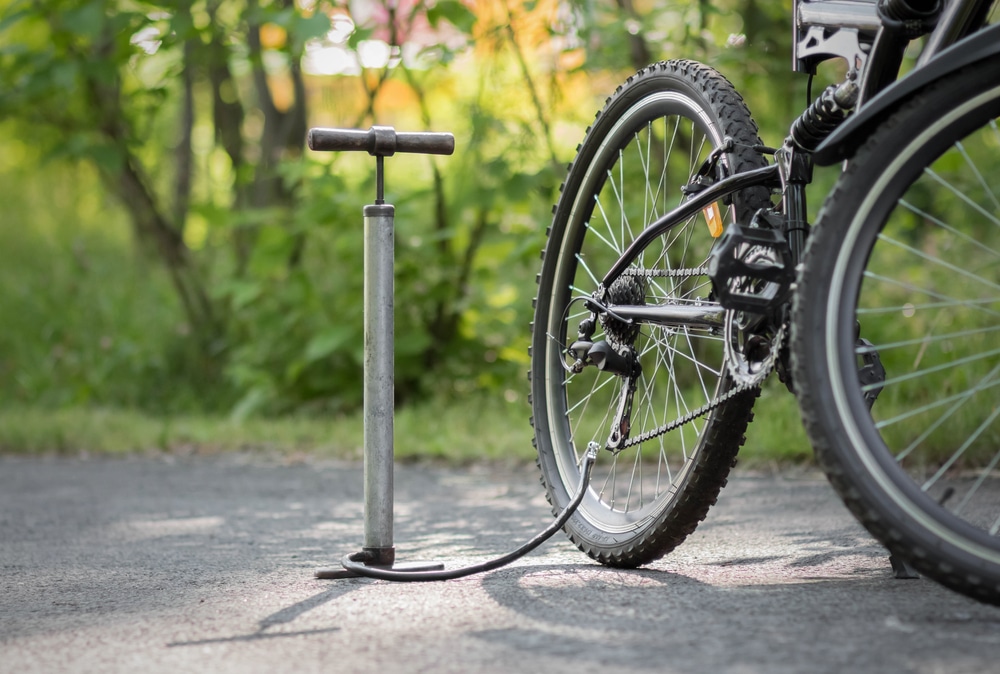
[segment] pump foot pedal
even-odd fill
[[[371,568],[381,570],[406,573],[444,570],[444,564],[437,562],[406,562],[392,565],[371,565]],[[336,579],[359,578],[364,576],[342,567],[340,568],[317,570],[313,576],[317,579]]]

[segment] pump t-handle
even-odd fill
[[[355,129],[313,128],[308,132],[308,147],[315,151],[366,151],[371,155],[379,157],[391,156],[396,153],[451,155],[455,148],[455,139],[452,133],[426,132],[397,132],[394,128],[385,126],[373,126],[367,131]]]

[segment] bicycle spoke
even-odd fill
[[[885,343],[881,343],[877,346],[855,348],[856,354],[862,356],[871,353],[884,353],[893,349],[919,345],[924,346],[956,339],[996,332],[1000,332],[1000,326],[997,326],[931,336],[929,335],[907,340]]]
[[[967,234],[948,224],[939,218],[932,215],[915,206],[903,199],[898,202],[915,214],[931,222],[940,228],[956,236],[962,240],[996,257],[1000,257],[1000,252],[983,244],[980,240]]]
[[[597,230],[588,223],[586,226],[588,230],[598,237],[598,239],[607,245],[609,249],[613,251],[618,254],[622,253],[621,252],[617,245],[606,238]]]
[[[959,152],[983,189],[985,194],[989,196],[995,209],[1000,210],[1000,202],[974,162],[967,152],[963,143],[960,141],[954,144],[956,148]]]
[[[947,421],[976,393],[982,388],[986,388],[988,383],[1000,372],[1000,364],[985,376],[976,387],[965,392],[961,399],[955,401],[953,405],[943,413],[903,450],[897,454],[896,459],[897,463],[901,463],[906,458],[935,431]]]
[[[907,303],[903,305],[894,305],[878,307],[871,307],[857,308],[857,315],[876,315],[889,313],[894,314],[911,314],[924,310],[957,307],[969,307],[976,308],[980,305],[987,305],[1000,302],[1000,298],[994,297],[965,300],[950,299],[944,302],[913,304],[915,303]],[[865,277],[883,281],[892,282],[892,280],[872,274],[866,272]],[[911,287],[919,292],[930,292],[925,290]],[[903,284],[895,283],[898,287],[910,287]],[[995,312],[988,312],[994,315],[1000,315]],[[944,297],[942,294],[937,296]]]
[[[934,265],[940,266],[949,271],[974,281],[993,290],[1000,290],[1000,284],[991,282],[963,268],[926,253],[901,242],[895,240],[881,233],[878,240],[887,242],[909,252]]]
[[[933,179],[977,212],[983,216],[995,226],[1000,227],[1000,219],[986,211],[983,207],[976,203],[963,192],[944,179],[938,173],[927,167],[924,171],[925,175],[929,175]]]
[[[600,284],[595,274],[591,270],[581,255],[577,255],[577,260],[580,266],[588,275],[595,286]],[[572,289],[578,292],[581,297],[589,297],[590,293],[586,293],[580,288],[573,285]]]
[[[932,477],[921,486],[922,491],[926,491],[951,468],[954,464],[982,434],[1000,414],[1000,406],[993,409],[993,411],[976,429],[959,448]]]
[[[972,389],[940,399],[922,406],[911,409],[894,417],[877,421],[875,427],[879,429],[886,428],[898,423],[952,403],[959,403],[959,405],[954,405],[947,411],[952,414],[960,408],[960,404],[964,403],[977,393],[991,389],[1000,385],[1000,380],[987,386],[978,386]],[[904,451],[897,455],[897,459],[905,458],[908,452]],[[940,423],[931,426],[930,431],[936,430]],[[943,422],[951,414],[943,416],[939,421]],[[911,451],[916,445],[912,445],[909,449]]]
[[[1000,316],[1000,312],[989,310],[980,305],[997,303],[998,299],[994,298],[972,300],[960,299],[906,282],[893,279],[867,271],[863,274],[866,279],[873,280],[900,288],[912,292],[924,294],[944,302],[937,306],[946,307],[967,307],[992,316]],[[865,313],[863,309],[859,309],[857,313],[861,315]],[[907,307],[900,307],[901,311]]]
[[[953,514],[961,514],[964,509],[968,504],[973,496],[1000,462],[1000,452],[997,452],[987,466],[981,470],[980,475],[973,485],[967,491],[965,497],[953,511]]]
[[[605,228],[612,242],[610,248],[619,254],[624,250],[624,246],[616,240],[615,235],[614,228],[599,196],[595,195],[594,199],[596,207],[601,217]],[[593,231],[597,230],[591,226],[589,221],[586,225]],[[602,238],[602,240],[607,241],[607,239]]]

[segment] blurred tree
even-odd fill
[[[212,302],[203,277],[185,241],[185,226],[192,203],[194,134],[198,116],[195,88],[208,83],[213,137],[228,157],[235,180],[231,206],[264,208],[289,204],[292,187],[282,182],[277,166],[284,157],[300,155],[306,126],[305,92],[298,60],[306,40],[326,32],[330,23],[325,15],[306,16],[293,8],[291,0],[279,0],[261,7],[256,0],[239,3],[209,0],[203,4],[169,0],[145,5],[97,0],[52,0],[44,3],[14,2],[7,7],[3,24],[9,43],[3,54],[1,80],[6,95],[0,103],[0,115],[22,117],[53,156],[68,155],[95,163],[109,192],[117,195],[130,214],[137,240],[167,266],[192,328],[207,347],[220,338],[225,320]],[[292,83],[292,95],[276,102],[265,68],[265,52],[280,56]],[[259,112],[263,119],[255,136],[244,137],[246,116]],[[232,67],[248,69],[253,87],[241,89]],[[241,235],[236,240],[240,263],[245,265],[251,242]],[[173,147],[173,163],[163,150],[163,144]]]
[[[167,268],[204,367],[221,369],[240,397],[239,412],[355,404],[360,398],[360,237],[350,235],[372,187],[370,160],[303,154],[307,125],[364,126],[374,123],[456,132],[460,152],[450,159],[392,159],[388,184],[397,207],[397,366],[400,396],[508,384],[525,363],[532,283],[550,206],[566,163],[604,97],[629,73],[655,59],[685,56],[725,64],[734,82],[787,71],[787,55],[768,46],[769,59],[746,59],[747,43],[770,41],[786,11],[776,0],[722,0],[718,3],[636,0],[0,0],[0,118],[13,119],[51,156],[86,161],[98,169],[106,189],[126,208],[139,248]],[[772,91],[788,80],[768,79]]]

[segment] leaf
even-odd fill
[[[331,22],[329,16],[320,12],[316,12],[312,17],[304,17],[300,15],[296,15],[289,28],[289,31],[298,43],[302,44],[310,40],[324,36],[331,30]]]
[[[355,29],[348,38],[347,43],[349,48],[356,51],[361,43],[372,38],[375,32],[375,28],[364,28],[355,26]]]
[[[169,30],[165,31],[166,35],[164,37],[171,41],[175,41],[181,43],[188,40],[198,38],[200,30],[195,27],[193,18],[190,12],[181,11],[171,15],[168,22]]]
[[[96,41],[100,38],[104,27],[105,19],[103,4],[100,0],[94,0],[75,9],[69,10],[62,14],[62,25],[78,35],[86,36]]]
[[[25,17],[31,16],[31,10],[26,6],[23,8],[19,8],[12,11],[8,10],[2,18],[0,18],[0,32],[2,32]]]
[[[470,34],[477,20],[476,15],[459,0],[440,0],[436,5],[427,10],[427,18],[433,27],[437,27],[442,19],[453,25],[465,34]]]
[[[103,144],[96,144],[87,149],[87,154],[95,164],[98,167],[109,174],[115,175],[122,169],[125,159],[123,152],[118,148],[111,145]]]
[[[78,76],[81,70],[81,64],[70,61],[55,63],[47,73],[48,85],[53,89],[73,90],[76,86]],[[44,75],[34,79],[40,84],[43,81]]]
[[[311,363],[320,360],[329,356],[346,344],[354,337],[354,332],[350,325],[340,325],[329,329],[316,335],[311,339],[306,347],[304,357],[307,363]]]
[[[237,311],[247,306],[257,300],[263,294],[263,288],[261,284],[256,282],[247,282],[233,281],[230,286],[230,301],[233,309]]]
[[[258,386],[250,390],[235,406],[232,411],[230,416],[233,421],[237,422],[241,422],[261,409],[270,401],[273,395],[269,388],[262,386]]]
[[[427,333],[414,331],[404,334],[397,334],[395,341],[395,351],[399,360],[409,356],[421,355],[428,349],[432,342],[431,338]]]

